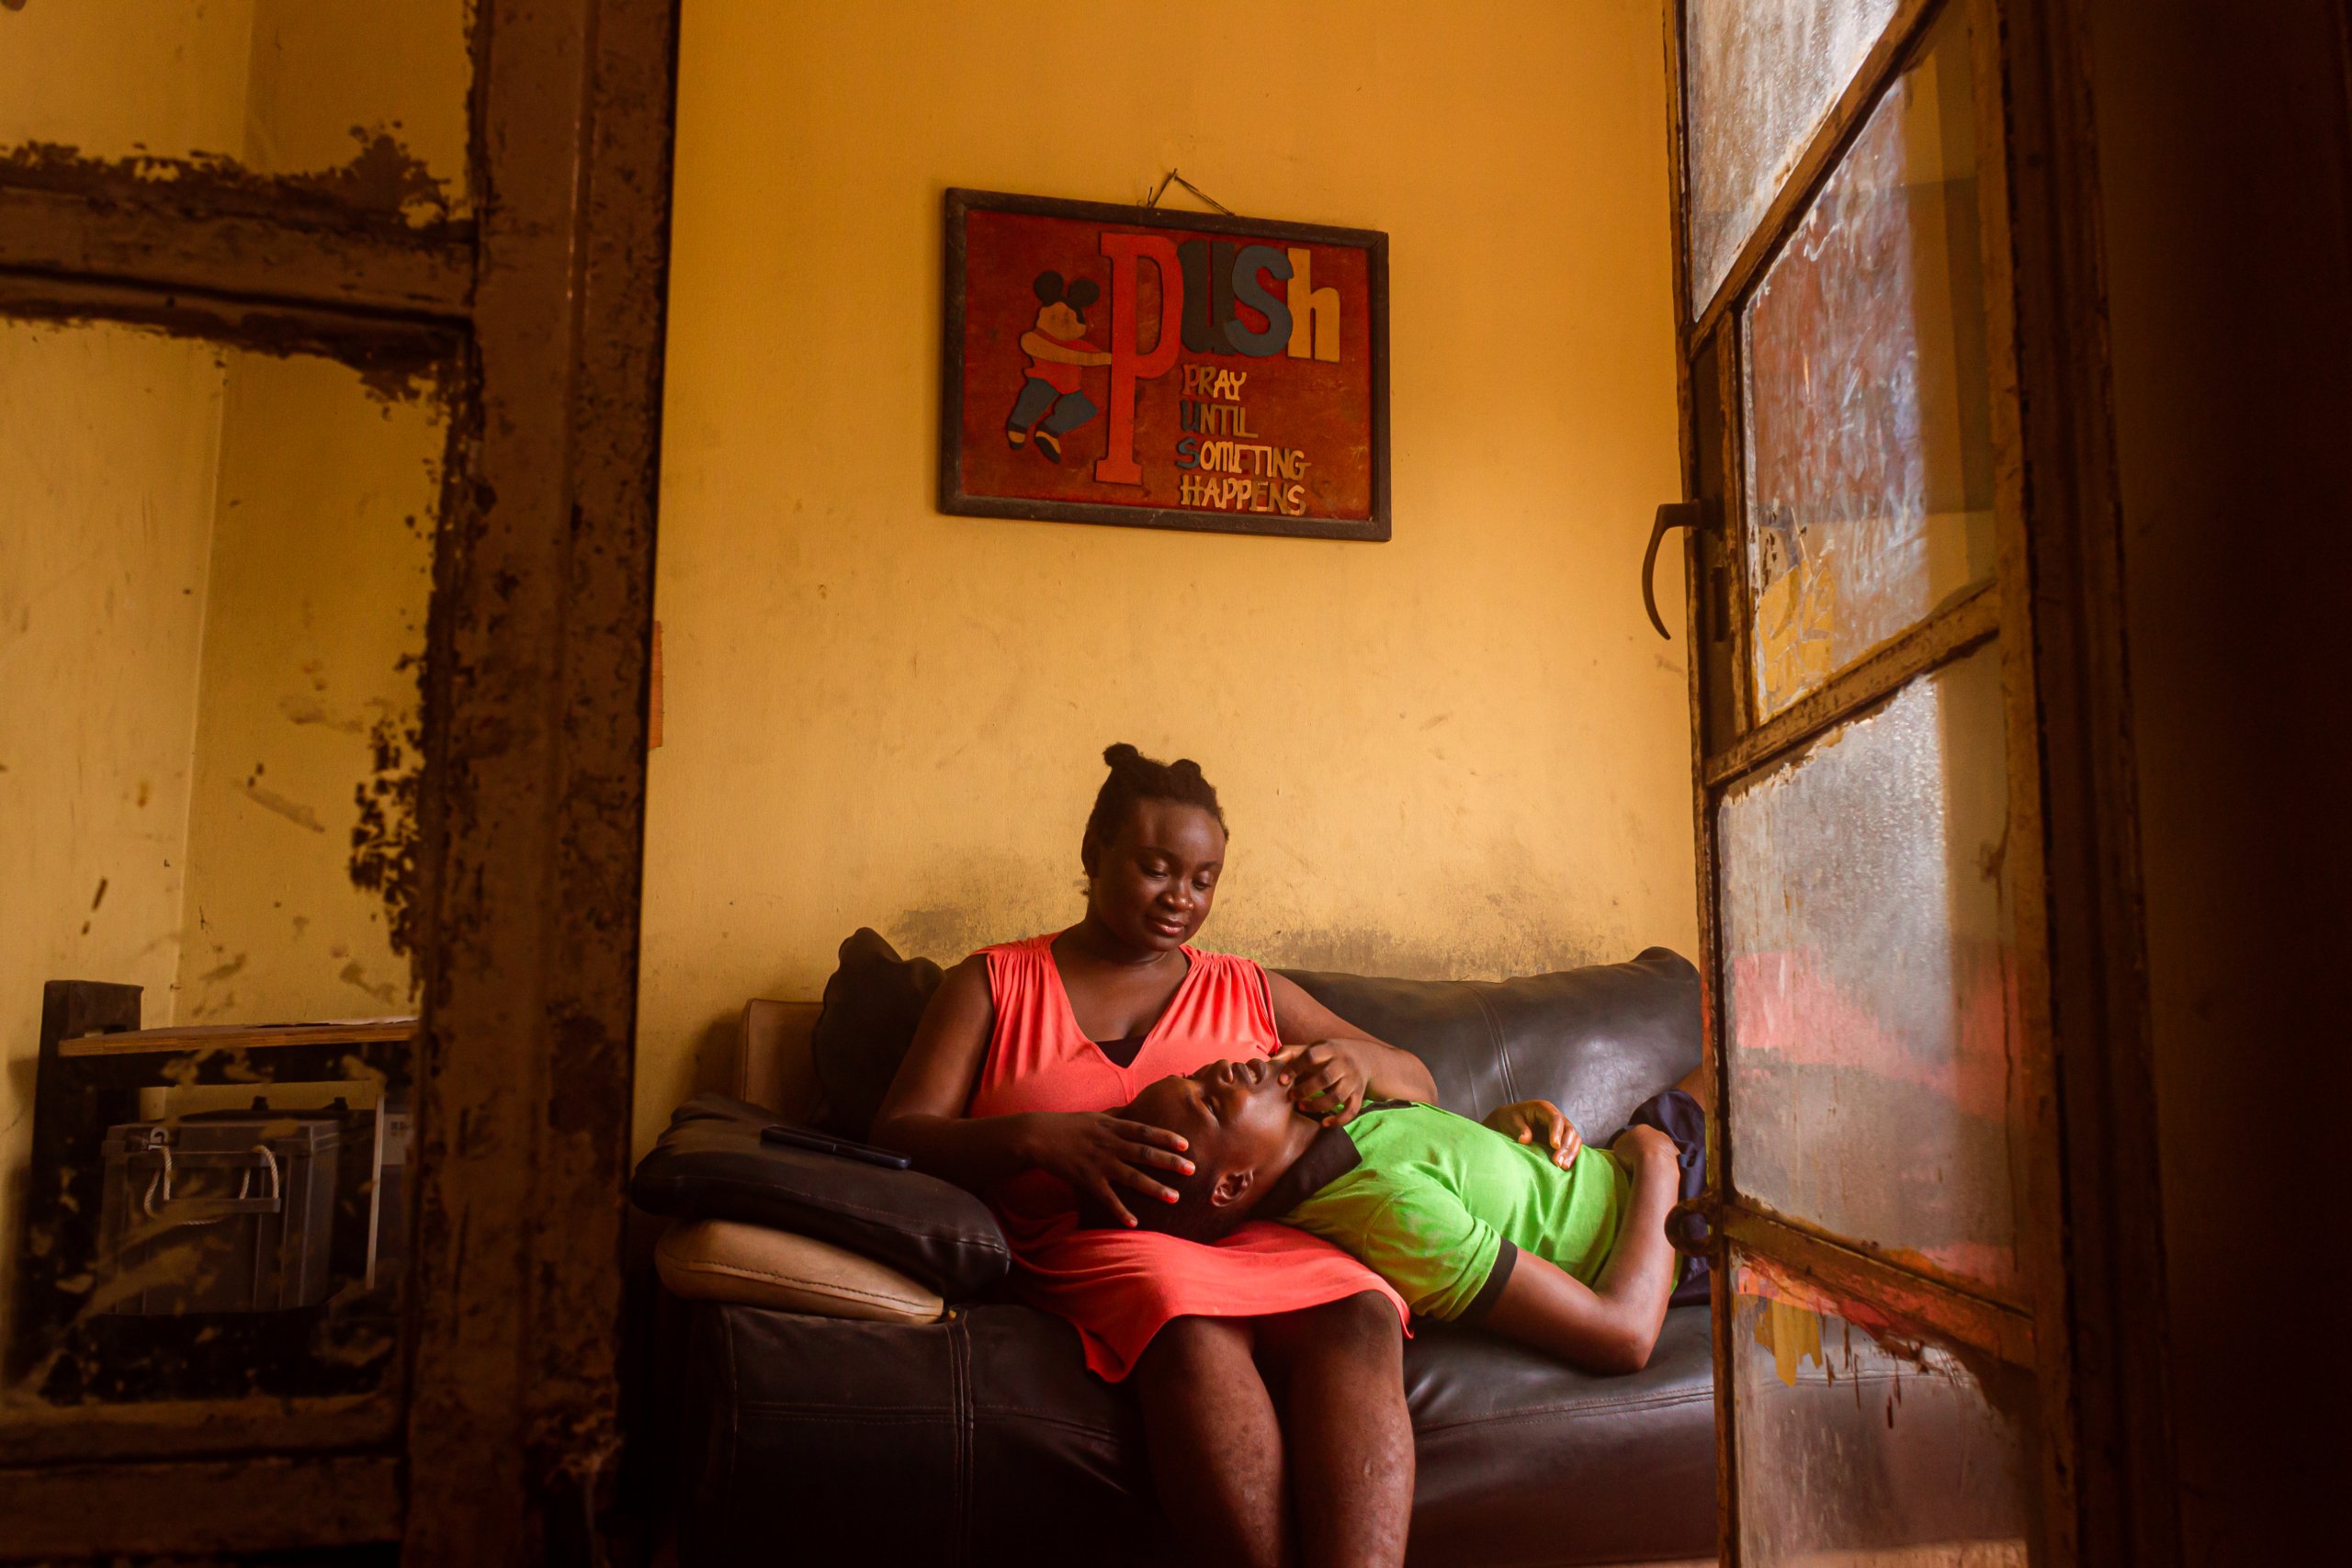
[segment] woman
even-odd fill
[[[1133,1205],[1176,1200],[1156,1171],[1191,1172],[1180,1135],[1110,1115],[1154,1079],[1229,1057],[1269,1055],[1290,1078],[1295,1102],[1311,1113],[1344,1120],[1367,1098],[1434,1100],[1434,1084],[1419,1060],[1349,1025],[1294,985],[1248,961],[1186,946],[1208,918],[1227,841],[1215,791],[1189,759],[1164,765],[1117,744],[1080,843],[1088,893],[1086,918],[1068,931],[977,953],[949,972],[928,1010],[871,1134],[929,1170],[986,1196],[1003,1221],[1023,1295],[1078,1326],[1090,1368],[1114,1382],[1132,1375],[1143,1406],[1154,1478],[1167,1516],[1216,1563],[1396,1564],[1402,1562],[1413,1483],[1414,1449],[1400,1382],[1403,1304],[1384,1281],[1337,1248],[1288,1226],[1248,1224],[1213,1247],[1133,1227]],[[1082,1227],[1073,1200],[1081,1192],[1096,1199],[1122,1227]]]

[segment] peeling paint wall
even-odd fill
[[[171,1022],[180,923],[198,679],[225,374],[210,347],[119,327],[66,328],[0,322],[0,1317],[6,1317],[23,1209],[43,982],[57,977],[103,978],[144,986],[150,1021]]]
[[[263,1021],[413,1011],[407,960],[393,953],[383,897],[354,886],[349,873],[360,783],[373,776],[376,737],[404,738],[418,723],[418,671],[431,580],[431,519],[447,424],[427,398],[388,403],[368,396],[356,371],[328,360],[239,355],[232,364],[226,401],[188,832],[179,1022]]]
[[[361,803],[382,761],[404,769],[414,727],[445,423],[428,399],[386,401],[351,367],[312,357],[270,358],[116,324],[0,324],[0,1287],[13,1268],[22,1216],[43,982],[68,977],[141,985],[145,1025],[270,1021],[413,1011],[407,959],[394,952],[383,896],[354,886],[351,868]],[[13,1297],[0,1288],[0,1331]]]
[[[701,0],[684,13],[658,605],[665,637],[665,744],[651,755],[639,1088],[640,1136],[719,1065],[747,997],[816,997],[842,937],[861,923],[942,960],[1076,917],[1079,831],[1110,740],[1198,758],[1222,790],[1236,837],[1209,943],[1273,962],[1419,976],[1503,976],[1695,944],[1683,643],[1660,643],[1644,622],[1636,579],[1651,509],[1678,491],[1664,92],[1657,6],[1645,0],[1431,6],[1315,0],[1284,6],[1136,4],[1069,33],[1012,4],[827,7]],[[942,189],[950,184],[1093,199],[1138,199],[1170,166],[1242,213],[1382,229],[1391,233],[1395,542],[1379,546],[951,518],[934,512]],[[1662,604],[1681,604],[1673,551],[1657,573]]]

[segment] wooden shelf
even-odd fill
[[[418,1031],[418,1021],[412,1018],[369,1022],[269,1025],[228,1025],[132,1031],[85,1035],[61,1041],[56,1048],[61,1058],[172,1053],[203,1049],[263,1049],[300,1045],[379,1043],[409,1039]]]

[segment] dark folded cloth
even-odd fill
[[[1680,1176],[1679,1200],[1687,1202],[1700,1196],[1705,1186],[1705,1118],[1703,1110],[1690,1095],[1678,1089],[1668,1089],[1643,1102],[1630,1115],[1626,1126],[1647,1125],[1666,1134],[1677,1146]],[[1710,1265],[1705,1258],[1685,1257],[1680,1280],[1670,1298],[1670,1305],[1704,1304],[1710,1301]]]

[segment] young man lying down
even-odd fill
[[[1194,1173],[1154,1172],[1180,1193],[1175,1202],[1136,1204],[1140,1225],[1209,1243],[1248,1219],[1277,1220],[1328,1238],[1386,1279],[1419,1314],[1482,1325],[1593,1372],[1633,1372],[1645,1366],[1671,1299],[1703,1300],[1703,1262],[1678,1287],[1678,1258],[1664,1234],[1668,1211],[1698,1190],[1704,1133],[1699,1106],[1682,1090],[1670,1089],[1645,1104],[1608,1149],[1581,1146],[1558,1108],[1539,1100],[1499,1108],[1482,1125],[1429,1103],[1369,1101],[1346,1126],[1329,1125],[1295,1110],[1286,1082],[1273,1063],[1259,1059],[1212,1063],[1188,1077],[1162,1078],[1145,1089],[1122,1115],[1182,1134]]]

